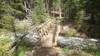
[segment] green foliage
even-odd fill
[[[67,56],[96,56],[89,53],[85,52],[82,50],[78,51],[80,50],[71,49],[65,48],[63,48],[63,50],[66,55]]]
[[[13,16],[20,19],[23,19],[24,13],[24,9],[23,0],[13,0],[11,1],[10,2],[10,6],[11,6],[13,10],[12,14],[15,14]]]
[[[64,52],[65,53],[69,51],[71,49],[66,48],[62,48],[62,49]]]
[[[61,2],[61,0],[53,0],[53,7],[55,10],[59,9]]]
[[[28,20],[24,20],[20,21],[16,21],[15,25],[16,31],[17,32],[26,32],[31,25],[31,24],[28,23]]]
[[[9,31],[4,31],[6,32],[3,31],[1,32],[0,33],[0,56],[13,56],[13,54],[9,51],[8,50],[10,47],[11,43],[11,39],[9,39],[13,36],[12,35]]]
[[[3,23],[1,23],[4,29],[12,30],[12,26],[14,18],[15,17],[13,17],[9,15],[4,15],[2,18],[1,22]]]
[[[36,5],[33,10],[32,17],[33,15],[33,22],[35,22],[35,21],[39,23],[45,22],[43,21],[46,19],[47,15],[45,7],[45,4],[42,2],[45,0],[35,0],[36,3],[34,4]]]
[[[25,51],[24,47],[22,47],[20,46],[17,51],[17,55],[20,56],[25,56]]]
[[[84,51],[91,54],[95,56],[100,56],[100,50],[99,49],[89,48],[90,49],[86,49],[82,50]]]
[[[75,29],[71,28],[65,33],[66,38],[67,37],[72,37],[76,35],[77,31]]]

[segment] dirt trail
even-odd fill
[[[43,47],[36,49],[34,53],[33,52],[33,56],[64,56],[64,54],[60,48],[56,48],[48,47]]]

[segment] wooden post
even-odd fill
[[[57,46],[57,40],[59,35],[60,29],[60,27],[58,23],[58,18],[57,21],[56,21],[54,30],[53,37],[53,46]]]

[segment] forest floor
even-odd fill
[[[50,47],[42,47],[34,49],[33,48],[32,52],[26,51],[26,56],[65,56],[63,50],[57,47],[56,48]]]
[[[53,47],[40,47],[42,48],[38,48],[33,51],[34,52],[30,54],[30,52],[28,52],[27,51],[26,56],[95,56],[91,54],[83,51],[79,49],[70,49],[66,51],[65,51],[61,48],[57,47],[51,48]]]

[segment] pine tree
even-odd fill
[[[35,0],[35,7],[33,9],[33,14],[32,12],[33,16],[33,21],[36,22],[41,23],[45,21],[47,15],[45,5],[44,0]]]

